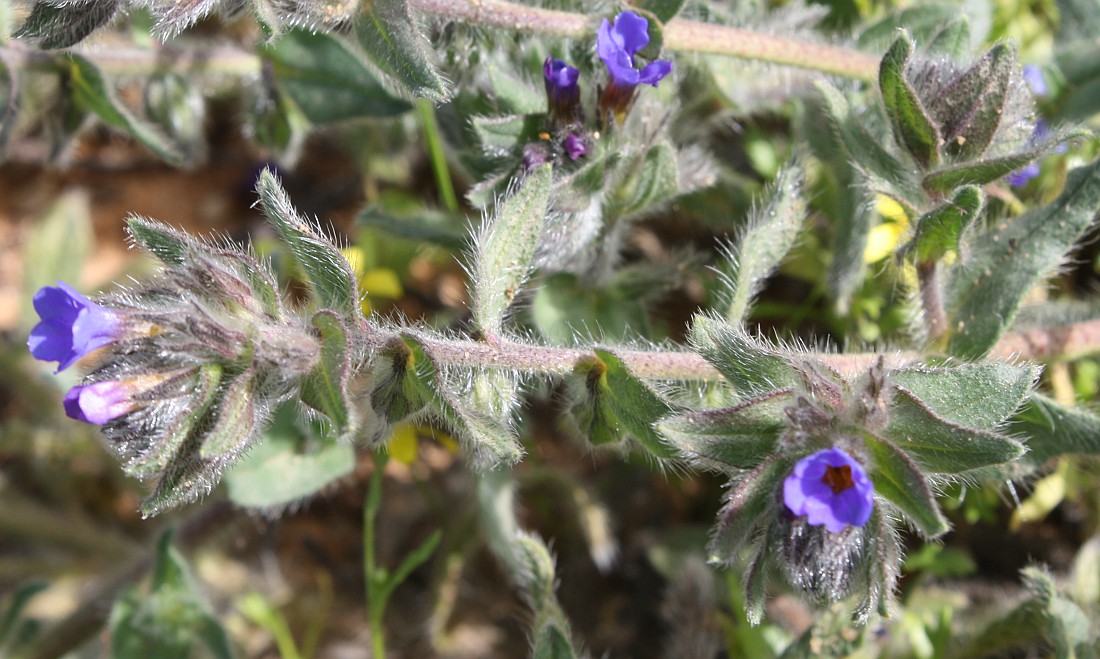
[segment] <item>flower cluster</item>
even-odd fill
[[[119,456],[127,473],[139,478],[159,478],[156,490],[142,507],[146,515],[202,495],[215,483],[222,469],[251,445],[275,406],[287,398],[319,358],[318,339],[282,307],[273,278],[262,263],[239,251],[214,247],[152,222],[134,218],[129,224],[136,241],[148,247],[169,266],[163,274],[133,290],[120,291],[92,301],[64,283],[41,289],[33,300],[42,321],[32,330],[28,344],[34,358],[59,362],[59,371],[94,353],[100,357],[89,373],[63,397],[64,409],[68,417],[100,426],[107,443]]]
[[[601,92],[598,104],[601,122],[610,116],[621,124],[634,101],[639,84],[649,84],[655,86],[671,72],[672,64],[666,60],[655,60],[639,70],[635,68],[635,56],[649,44],[648,20],[627,10],[619,14],[613,23],[604,18],[597,34],[597,52],[608,70],[608,84]],[[548,56],[543,63],[543,77],[548,106],[549,133],[542,133],[541,141],[528,144],[524,149],[522,163],[524,171],[564,157],[573,162],[588,155],[590,137],[584,126],[584,112],[581,100],[580,71],[559,58]]]

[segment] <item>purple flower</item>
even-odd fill
[[[814,453],[797,462],[792,472],[785,480],[783,486],[783,500],[788,509],[797,516],[806,516],[809,525],[824,525],[829,532],[838,533],[848,526],[863,526],[869,520],[873,507],[873,486],[862,466],[848,455],[839,449],[831,448]]]
[[[670,73],[672,65],[670,61],[660,60],[652,62],[639,71],[634,66],[634,55],[646,47],[650,39],[648,33],[648,21],[632,12],[627,11],[619,14],[612,25],[606,18],[602,20],[597,36],[597,52],[608,68],[613,84],[625,87],[633,87],[639,84],[650,84],[656,87],[659,81]]]
[[[1039,96],[1045,96],[1048,92],[1048,90],[1041,68],[1035,65],[1025,65],[1023,68],[1023,77],[1034,95]]]
[[[65,283],[58,281],[58,287],[43,287],[34,296],[33,305],[42,320],[32,329],[27,345],[32,355],[40,361],[59,361],[57,372],[65,369],[84,356],[115,341],[120,331],[120,321],[116,312],[92,302]]]
[[[1038,162],[1032,162],[1024,167],[1005,176],[1005,180],[1011,187],[1023,187],[1028,184],[1031,180],[1039,176],[1040,172],[1040,166]]]
[[[132,397],[134,391],[132,386],[120,381],[104,381],[88,385],[78,385],[69,390],[63,400],[64,409],[70,418],[94,424],[103,424],[127,414],[134,410],[136,405]]]
[[[580,115],[580,89],[578,83],[579,71],[561,60],[551,57],[547,57],[543,65],[544,81],[548,102],[549,113],[552,118],[564,124],[578,120]]]
[[[571,133],[565,139],[563,143],[564,149],[570,160],[575,161],[587,155],[588,148],[583,138],[575,134]]]

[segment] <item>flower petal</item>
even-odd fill
[[[616,17],[613,31],[617,36],[616,40],[630,57],[647,46],[650,40],[648,33],[648,20],[630,11],[624,11]]]
[[[672,68],[672,62],[665,60],[655,60],[641,70],[638,80],[639,84],[650,84],[656,87],[660,81],[670,73]]]

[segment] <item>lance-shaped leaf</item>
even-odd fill
[[[165,659],[181,659],[192,655],[198,645],[205,646],[203,654],[218,659],[231,659],[235,656],[228,636],[214,615],[183,558],[171,545],[171,533],[163,533],[157,544],[150,586],[147,590],[130,586],[114,604],[109,617],[111,656],[117,659],[139,659],[150,657]]]
[[[1041,369],[1034,365],[1016,365],[1000,363],[977,364],[964,364],[950,368],[910,367],[891,372],[888,376],[888,384],[902,387],[936,415],[951,423],[986,430],[994,429],[1018,409],[1027,398]]]
[[[798,385],[801,381],[797,372],[785,358],[758,344],[742,331],[720,320],[701,314],[694,317],[690,338],[697,351],[721,373],[741,397],[746,398],[757,396],[772,391]]]
[[[755,529],[762,524],[767,524],[768,520],[782,514],[777,493],[781,491],[783,478],[789,473],[794,462],[792,458],[773,455],[767,455],[765,460],[750,473],[738,479],[729,492],[726,503],[718,514],[717,522],[708,549],[709,562],[727,566],[735,565],[742,548],[753,543]]]
[[[791,390],[777,390],[732,407],[698,412],[689,412],[664,419],[657,424],[657,429],[667,441],[702,466],[723,471],[752,469],[773,454],[780,435],[789,424],[783,412],[793,399]]]
[[[315,124],[325,124],[363,117],[393,117],[408,111],[412,106],[406,101],[392,96],[369,69],[359,53],[338,37],[326,33],[291,30],[281,35],[264,50],[264,54],[272,63],[276,82],[294,101],[308,119]]]
[[[1090,225],[1100,204],[1100,160],[1070,172],[1064,190],[1053,202],[976,235],[967,260],[950,271],[947,287],[947,308],[951,335],[948,345],[949,354],[975,360],[987,352],[1012,322],[1025,295],[1054,270]]]
[[[980,189],[975,186],[966,186],[957,190],[949,201],[921,216],[917,221],[915,234],[907,249],[912,251],[918,263],[932,263],[938,261],[948,252],[957,250],[962,233],[981,213],[984,203],[984,199]]]
[[[1037,393],[1032,395],[1008,425],[1006,431],[1027,439],[1028,453],[1023,460],[1026,464],[1038,468],[1054,457],[1070,454],[1091,455],[1100,455],[1100,416],[1089,410],[1064,406],[1049,397]]]
[[[321,341],[320,358],[314,368],[302,381],[300,395],[302,402],[326,415],[331,422],[335,436],[342,438],[354,433],[358,426],[348,390],[349,377],[351,368],[347,328],[337,315],[328,311],[320,311],[312,317],[311,324],[320,333]]]
[[[540,132],[545,131],[546,121],[546,114],[542,112],[532,114],[497,116],[476,116],[470,119],[470,124],[478,138],[486,155],[492,157],[513,157],[520,146],[537,140]]]
[[[1024,166],[1048,153],[1057,145],[1084,135],[1079,131],[1068,131],[1045,140],[1040,144],[1017,152],[989,158],[984,158],[943,167],[928,173],[922,180],[923,187],[932,194],[947,193],[962,185],[982,185],[996,180]]]
[[[981,156],[989,145],[1004,113],[1014,72],[1018,65],[1014,49],[1003,43],[995,46],[973,65],[950,82],[928,103],[928,112],[938,124],[944,144],[944,151],[951,157],[967,160]]]
[[[310,290],[321,307],[335,311],[347,321],[356,322],[361,315],[356,277],[347,261],[332,242],[313,228],[293,207],[286,193],[270,169],[265,169],[260,175],[257,185],[257,190],[264,213],[302,268]]]
[[[547,211],[552,180],[552,168],[547,165],[538,168],[521,181],[515,192],[498,206],[493,218],[477,239],[472,278],[472,313],[478,328],[491,337],[501,334],[504,315],[515,296],[530,274],[532,261]]]
[[[283,305],[275,279],[269,268],[250,255],[236,250],[217,248],[194,238],[184,232],[176,230],[162,223],[139,216],[131,215],[126,221],[127,229],[133,241],[151,253],[170,268],[185,268],[200,262],[204,269],[211,260],[220,268],[224,268],[234,273],[244,281],[250,290],[250,302],[254,302],[258,311],[277,319],[283,318]]]
[[[362,9],[354,21],[354,32],[358,42],[372,62],[380,70],[414,95],[437,101],[445,101],[448,95],[447,87],[432,61],[433,55],[426,38],[422,35],[409,14],[407,0],[372,0],[361,5]]]
[[[255,373],[252,368],[236,378],[221,390],[217,413],[213,422],[205,433],[199,454],[203,460],[230,460],[239,455],[246,449],[256,435],[257,412],[256,408],[254,379]]]
[[[485,397],[475,392],[467,392],[447,381],[422,345],[415,337],[406,335],[403,339],[411,352],[421,398],[430,401],[429,409],[445,422],[452,434],[462,442],[475,468],[486,469],[517,462],[521,459],[523,452],[512,424],[510,416],[514,403],[510,401],[505,405],[484,405]]]
[[[627,366],[611,351],[596,348],[596,358],[583,360],[577,366],[576,372],[584,377],[584,399],[573,410],[586,436],[595,444],[618,442],[628,437],[633,438],[657,458],[676,458],[678,453],[663,440],[654,427],[658,420],[674,411],[671,405],[630,372]]]
[[[925,537],[934,538],[948,531],[950,527],[942,514],[927,482],[915,463],[904,453],[891,443],[865,434],[865,443],[872,456],[874,467],[869,474],[876,493],[894,504]]]
[[[993,432],[959,425],[941,417],[913,393],[898,385],[889,404],[890,421],[881,434],[911,457],[923,469],[932,473],[959,473],[973,469],[1009,462],[1023,455],[1025,449],[1018,441]]]
[[[921,42],[926,44],[924,51],[930,56],[940,55],[960,61],[966,59],[971,49],[972,37],[970,20],[965,16],[955,16],[948,22],[943,25],[926,39]]]
[[[229,498],[238,506],[277,511],[309,497],[350,474],[355,467],[355,449],[350,443],[324,440],[322,430],[299,419],[294,405],[286,404],[278,410],[270,428],[261,442],[227,472],[224,478]]]
[[[78,104],[95,114],[107,125],[127,132],[162,159],[171,164],[183,163],[184,158],[180,149],[151,124],[134,116],[117,98],[99,70],[93,63],[79,55],[68,53],[67,58],[67,72],[73,95]]]
[[[47,50],[67,48],[80,42],[98,28],[104,25],[113,18],[117,11],[119,4],[117,0],[89,0],[85,2],[54,3],[50,2],[36,2],[30,13],[14,36]]]
[[[765,192],[763,203],[754,209],[746,226],[728,250],[726,259],[719,268],[729,288],[725,294],[726,319],[733,324],[743,324],[752,300],[761,288],[765,279],[776,269],[783,258],[792,247],[802,225],[807,206],[803,195],[800,162],[796,159],[778,172],[774,181]]]
[[[937,164],[940,158],[939,150],[942,139],[939,132],[912,86],[905,77],[905,71],[914,46],[908,36],[902,33],[893,43],[887,51],[880,65],[879,83],[886,110],[898,140],[923,168],[928,168]]]

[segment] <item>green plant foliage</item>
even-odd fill
[[[909,36],[903,34],[894,41],[883,58],[879,73],[879,84],[886,110],[899,141],[922,167],[927,169],[938,164],[940,160],[940,147],[943,137],[915,91],[905,76],[907,66],[913,50],[913,44]]]
[[[984,200],[980,189],[974,186],[965,186],[956,190],[953,197],[942,205],[918,218],[916,225],[916,232],[909,246],[913,252],[918,263],[935,263],[951,252],[957,251],[963,231],[975,221],[983,209]]]
[[[115,602],[110,614],[111,656],[121,659],[135,659],[154,656],[169,659],[190,657],[197,644],[218,659],[232,659],[234,655],[225,631],[202,596],[194,578],[184,560],[171,544],[172,533],[164,533],[158,542],[155,563],[147,592],[131,589]]]
[[[793,402],[793,395],[790,390],[778,390],[727,408],[697,412],[690,412],[664,419],[656,427],[672,444],[700,465],[719,470],[734,470],[755,468],[773,454],[779,437],[785,426],[780,420],[783,408]]]
[[[410,17],[406,0],[373,0],[360,6],[360,11],[354,21],[356,39],[372,63],[414,95],[437,101],[444,101],[449,94],[446,84],[436,69],[426,40]]]
[[[742,398],[754,397],[765,393],[797,384],[799,380],[795,370],[784,357],[762,346],[738,329],[719,320],[701,315],[695,317],[692,327],[691,340],[701,355],[714,365]]]
[[[1037,469],[1054,457],[1067,454],[1094,455],[1100,454],[1100,416],[1087,409],[1067,407],[1042,394],[1037,393],[1032,395],[1007,426],[1006,431],[1028,437],[1028,451],[1022,460]]]
[[[346,439],[356,431],[358,424],[353,406],[349,398],[348,388],[353,347],[349,345],[348,332],[341,319],[331,312],[321,311],[314,315],[311,322],[321,335],[321,353],[317,365],[302,382],[301,397],[303,402],[326,415],[333,427],[335,437]]]
[[[411,110],[411,104],[390,94],[351,46],[336,36],[301,30],[291,30],[281,35],[264,50],[264,55],[272,62],[277,83],[293,100],[306,117],[315,124],[326,124],[366,117],[393,117]]]
[[[530,274],[530,265],[543,228],[552,182],[552,168],[547,164],[535,170],[520,182],[514,194],[502,201],[477,242],[473,268],[473,279],[476,283],[472,291],[474,319],[480,330],[491,336],[499,335],[503,328],[503,320],[508,308]]]
[[[300,422],[292,405],[284,405],[278,411],[263,441],[225,475],[228,496],[238,506],[269,511],[278,511],[293,505],[338,482],[349,475],[355,467],[355,452],[351,444],[333,442],[330,436],[327,440],[319,428]]]
[[[948,345],[950,354],[971,359],[984,355],[1012,322],[1025,295],[1053,271],[1090,225],[1100,202],[1100,165],[1095,163],[1071,171],[1062,194],[1051,203],[978,233],[968,243],[966,260],[951,271],[947,285],[949,327],[952,332]]]
[[[949,527],[926,480],[913,460],[893,444],[869,436],[866,443],[875,463],[875,468],[870,474],[876,492],[888,500],[908,517],[925,537],[934,538],[947,532]]]
[[[13,36],[34,42],[44,49],[61,49],[75,45],[112,19],[119,8],[119,2],[115,0],[87,0],[83,2],[76,2],[57,5],[46,2],[36,2],[22,25]]]

